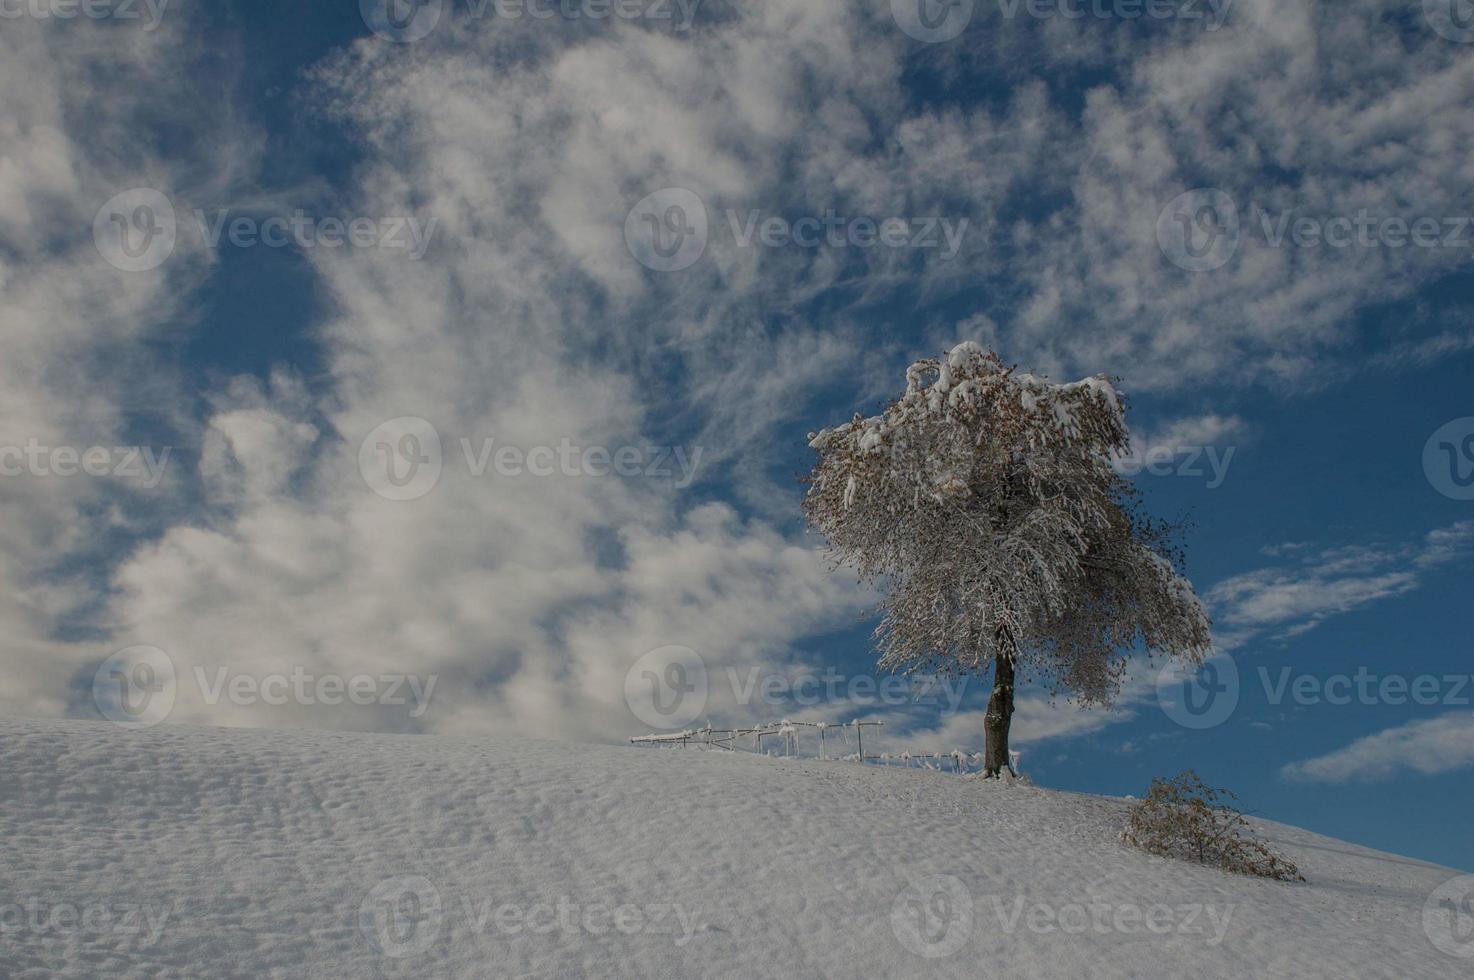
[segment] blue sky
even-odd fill
[[[374,4],[174,3],[154,23],[16,16],[1,24],[0,285],[8,294],[3,447],[169,447],[169,463],[154,486],[121,472],[63,477],[30,464],[3,477],[6,712],[94,718],[97,666],[119,650],[160,649],[180,678],[169,721],[621,739],[646,729],[624,698],[625,675],[643,654],[672,646],[697,651],[712,681],[705,718],[736,725],[784,713],[780,705],[734,704],[726,673],[873,675],[866,594],[803,533],[796,476],[813,462],[805,436],[899,392],[909,362],[970,339],[1051,378],[1119,375],[1139,444],[1173,460],[1134,477],[1157,514],[1188,519],[1188,569],[1242,682],[1234,709],[1212,728],[1184,728],[1159,706],[1155,666],[1133,673],[1113,714],[1028,702],[1014,730],[1025,768],[1044,785],[1124,795],[1188,766],[1237,792],[1249,810],[1358,842],[1474,870],[1466,820],[1474,759],[1468,574],[1474,503],[1425,469],[1425,447],[1439,430],[1469,472],[1471,326],[1474,41],[1434,3],[1234,4],[1175,4],[1164,17],[1034,15],[1002,3],[957,4],[954,36],[929,40],[905,4],[706,3],[683,29],[680,6],[642,3],[606,20],[506,16],[462,2],[426,6],[416,41],[374,33]],[[429,710],[204,698],[194,669],[256,677],[288,673],[438,676]],[[886,719],[886,750],[981,748],[982,683],[956,707],[823,702],[795,716]],[[620,476],[471,472],[479,451],[557,445],[635,450],[640,472]],[[1270,702],[1284,668],[1317,691],[1360,669],[1393,681],[1437,677],[1435,704]],[[112,215],[134,221],[142,189],[169,202],[175,243],[144,268],[124,268]],[[378,445],[424,448],[422,419],[442,442],[439,481],[404,498],[370,471]],[[364,219],[373,244],[263,245],[267,220]],[[639,238],[648,216],[685,225],[700,210],[708,229],[671,270]],[[653,474],[652,446],[702,453],[693,473]],[[803,223],[833,216],[849,237],[803,246]],[[1433,220],[1437,242],[1395,244],[1417,219]],[[244,220],[242,235],[208,240],[214,220]],[[907,229],[894,246],[874,243],[886,218]],[[1362,212],[1376,224],[1364,242],[1349,231]],[[741,239],[771,218],[774,236]]]

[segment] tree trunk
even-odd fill
[[[1012,770],[1008,744],[1008,736],[1014,705],[1014,668],[1011,656],[1001,651],[995,657],[995,669],[994,686],[988,704],[984,721],[985,733],[984,776],[988,778],[998,778],[1004,769]]]

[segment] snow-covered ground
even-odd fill
[[[1126,802],[926,772],[691,750],[575,746],[538,741],[162,727],[134,732],[90,722],[0,721],[0,975],[103,977],[883,976],[1034,977],[1469,977],[1474,963],[1438,949],[1425,928],[1425,904],[1456,872],[1272,824],[1266,833],[1308,876],[1304,886],[1240,878],[1135,852],[1116,842]]]

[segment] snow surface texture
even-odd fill
[[[1425,929],[1425,904],[1456,872],[1270,824],[1265,832],[1308,876],[1305,886],[1241,878],[1136,852],[1116,840],[1128,802],[933,773],[712,751],[571,745],[523,740],[162,727],[130,731],[95,723],[4,721],[0,723],[0,975],[99,977],[900,976],[1015,977],[1451,977],[1472,975],[1474,963],[1438,949]]]

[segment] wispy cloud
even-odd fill
[[[1432,775],[1474,767],[1474,714],[1456,713],[1436,718],[1411,722],[1366,736],[1330,753],[1283,766],[1280,774],[1289,779],[1302,782],[1337,783],[1383,781],[1405,772]]]
[[[1399,340],[1370,359],[1369,366],[1375,369],[1410,369],[1425,368],[1445,359],[1474,351],[1474,329],[1470,329],[1465,318],[1465,323],[1450,327],[1430,336]]]
[[[241,670],[278,669],[288,661],[343,673],[384,668],[443,675],[428,727],[622,737],[631,721],[619,698],[623,670],[649,647],[685,643],[722,665],[792,661],[804,637],[851,617],[863,598],[796,533],[796,491],[770,451],[781,439],[799,443],[818,402],[864,407],[923,336],[984,334],[1016,362],[1059,376],[1118,371],[1133,390],[1304,380],[1343,355],[1351,312],[1403,295],[1461,262],[1448,249],[1278,249],[1247,237],[1222,270],[1193,275],[1165,261],[1154,227],[1165,203],[1191,186],[1218,185],[1238,203],[1314,213],[1456,214],[1469,198],[1474,51],[1434,36],[1385,30],[1382,2],[1314,6],[1239,0],[1220,31],[1166,28],[1152,36],[980,12],[965,41],[918,48],[883,5],[758,0],[678,35],[641,24],[476,21],[451,11],[434,35],[411,45],[364,36],[293,79],[282,103],[318,112],[344,129],[358,160],[352,173],[328,175],[353,214],[414,216],[439,230],[420,262],[386,249],[316,249],[302,259],[326,301],[304,331],[323,370],[181,384],[179,367],[147,343],[162,329],[188,330],[199,287],[219,264],[187,234],[162,268],[125,274],[98,261],[90,224],[114,192],[149,186],[189,207],[280,200],[252,109],[228,83],[204,92],[230,45],[194,32],[185,6],[152,33],[20,18],[0,34],[0,249],[3,439],[117,445],[140,407],[158,413],[195,463],[147,499],[88,481],[12,482],[0,502],[0,621],[9,636],[0,706],[57,715],[106,651],[133,642],[163,646],[185,671],[226,656]],[[387,501],[368,489],[356,461],[361,444],[383,421],[411,415],[432,421],[454,455],[459,438],[525,445],[703,443],[712,467],[688,497],[650,482],[569,478],[487,481],[455,469],[424,500]],[[632,257],[622,234],[631,205],[664,186],[698,193],[718,229],[729,214],[968,219],[961,250],[745,247],[718,234],[686,272],[653,274]],[[1292,631],[1407,589],[1463,541],[1455,529],[1409,554],[1318,554],[1299,567],[1251,573],[1220,585],[1220,621],[1239,631]],[[1023,702],[1020,738],[1059,738],[1115,717]],[[1153,445],[1238,438],[1237,417],[1207,415],[1146,435]],[[175,719],[257,724],[281,714],[183,701]],[[288,713],[290,723],[393,727],[394,718],[317,709]],[[998,98],[976,104],[971,74],[995,64]],[[944,88],[934,100],[914,85],[920,63]],[[1056,76],[1093,78],[1088,92],[1059,85]],[[98,635],[67,640],[81,620]]]
[[[1397,546],[1363,545],[1344,546],[1308,552],[1303,542],[1277,546],[1272,554],[1300,555],[1296,563],[1259,569],[1230,577],[1214,585],[1206,597],[1214,613],[1218,649],[1228,651],[1266,633],[1274,639],[1284,639],[1309,631],[1329,618],[1419,588],[1425,573],[1467,553],[1474,541],[1474,521],[1463,521],[1430,532],[1417,542]]]

